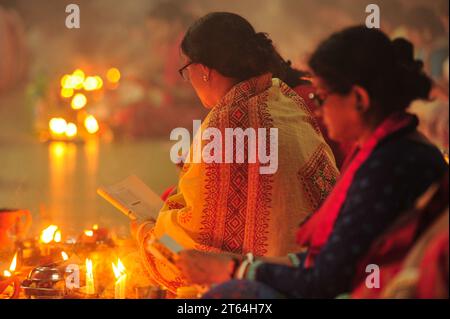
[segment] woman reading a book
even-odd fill
[[[185,162],[179,181],[177,192],[167,199],[156,220],[140,224],[137,228],[137,235],[145,265],[152,279],[173,291],[187,284],[179,271],[170,267],[145,248],[151,240],[167,234],[184,247],[203,251],[226,252],[241,254],[252,252],[258,256],[279,256],[294,251],[298,248],[292,238],[298,225],[317,209],[333,187],[338,174],[333,155],[304,100],[282,81],[288,65],[280,56],[265,33],[257,33],[245,18],[229,13],[211,13],[201,18],[191,26],[184,37],[181,47],[186,64],[180,70],[181,75],[191,83],[202,103],[210,111],[200,127],[204,133],[209,128],[217,129],[222,136],[226,136],[226,129],[263,130],[269,135],[270,129],[276,128],[278,136],[274,145],[262,145],[276,153],[278,162],[275,172],[263,173],[258,149],[253,150],[258,156],[256,162],[250,162],[249,148],[255,147],[248,142],[250,138],[235,139],[234,148],[243,143],[244,161],[239,163],[233,156],[233,162]],[[208,141],[202,140],[202,147]]]
[[[178,265],[190,282],[208,285],[224,283],[211,289],[204,298],[333,298],[341,294],[351,292],[355,284],[365,285],[366,279],[373,271],[365,267],[374,264],[384,268],[379,272],[383,286],[388,280],[387,274],[393,275],[392,266],[402,265],[398,258],[414,243],[414,227],[404,227],[402,233],[391,234],[390,239],[383,239],[386,245],[378,245],[377,239],[411,214],[415,201],[433,183],[442,179],[448,169],[442,154],[417,131],[418,119],[406,111],[411,102],[418,99],[427,99],[432,85],[430,78],[423,72],[423,62],[414,59],[413,46],[407,40],[399,39],[392,41],[380,30],[357,26],[335,33],[323,42],[312,55],[309,64],[316,77],[317,98],[330,136],[338,141],[355,143],[355,148],[345,163],[340,177],[334,188],[322,205],[298,230],[295,241],[304,249],[295,254],[289,254],[284,263],[272,258],[254,258],[250,254],[246,257],[201,252],[193,250],[180,253]],[[371,286],[372,295],[380,294],[380,287]],[[370,251],[371,255],[364,257]]]

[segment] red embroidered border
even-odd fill
[[[255,222],[255,226],[253,248],[253,253],[258,256],[264,256],[267,252],[267,244],[269,231],[270,211],[271,207],[273,176],[266,174],[259,174],[258,193],[256,205],[256,213],[258,214]],[[273,120],[268,110],[267,99],[268,101],[268,92],[266,92],[258,97],[258,104],[260,107],[258,110],[259,123],[260,127],[264,127],[267,128],[266,150],[270,150],[270,137],[269,139],[270,128],[273,128]]]
[[[247,158],[248,146],[246,142],[245,147],[245,160],[243,164],[237,163],[230,166],[230,185],[227,196],[227,208],[223,236],[220,247],[214,247],[214,233],[216,221],[215,217],[221,190],[220,185],[220,164],[213,163],[206,166],[205,195],[205,203],[202,213],[201,227],[199,235],[199,242],[198,249],[211,250],[215,248],[236,253],[243,253],[245,234],[245,226],[247,210],[247,203],[249,183],[248,178],[248,162]],[[249,109],[250,104],[248,100],[251,96],[262,92],[271,86],[271,76],[264,76],[243,83],[237,86],[233,90],[224,100],[230,104],[212,110],[209,126],[219,128],[223,134],[224,130],[219,120],[219,112],[228,111],[229,117],[228,128],[250,128]],[[254,237],[252,250],[255,255],[264,255],[267,251],[268,228],[270,212],[272,181],[271,176],[258,174],[258,188],[256,202]],[[268,92],[257,96],[257,107],[258,127],[273,127],[271,116],[267,109]],[[267,139],[267,148],[270,144],[270,139]]]
[[[324,149],[325,145],[321,144],[310,159],[298,172],[298,177],[303,186],[306,196],[309,200],[311,207],[313,211],[317,210],[328,195],[335,185],[338,173],[334,168]]]

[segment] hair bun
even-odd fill
[[[396,38],[392,43],[397,66],[397,75],[399,83],[402,83],[403,90],[399,90],[398,94],[400,95],[408,96],[407,100],[408,104],[415,99],[428,99],[432,84],[431,79],[424,73],[423,68],[424,65],[422,61],[414,59],[414,47],[411,42],[403,38]]]
[[[408,69],[410,71],[417,72],[421,72],[423,68],[424,64],[421,60],[414,60],[414,48],[413,44],[409,41],[403,38],[398,38],[394,40],[393,39],[392,43],[397,64],[401,67]]]
[[[269,38],[267,33],[261,32],[257,32],[259,33],[255,33],[254,38],[257,44],[261,46],[261,47],[265,47],[272,46],[272,40]]]

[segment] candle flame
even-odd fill
[[[76,69],[72,74],[68,74],[64,75],[61,79],[61,87],[64,89],[79,89],[83,88],[83,84],[85,79],[85,75],[83,71],[79,69]]]
[[[65,89],[73,89],[71,81],[71,75],[65,74],[61,79],[61,87]]]
[[[10,271],[6,270],[4,270],[3,275],[5,277],[11,277],[12,275]]]
[[[82,70],[78,69],[72,73],[71,80],[71,85],[76,89],[80,89],[83,87],[83,83],[85,78],[85,74]]]
[[[88,115],[90,116],[87,116],[84,122],[86,129],[90,134],[95,134],[99,129],[98,121],[96,119],[93,115]]]
[[[94,224],[92,228],[94,230],[98,230],[99,226],[96,224]]]
[[[85,262],[86,266],[86,273],[91,276],[92,276],[93,272],[93,267],[92,260],[88,258],[87,257]]]
[[[87,99],[85,95],[81,93],[77,93],[73,98],[71,103],[71,107],[75,110],[78,110],[84,108],[87,103]]]
[[[83,87],[86,91],[92,91],[96,89],[98,84],[96,78],[92,76],[89,76],[84,80]]]
[[[91,230],[85,230],[84,233],[86,236],[91,237],[93,236],[93,231]]]
[[[55,234],[57,232],[58,228],[59,227],[55,225],[51,225],[44,229],[41,234],[40,239],[42,242],[47,244],[54,240]]]
[[[87,257],[85,262],[86,266],[86,293],[90,294],[94,294],[95,292],[94,282],[93,267],[92,260],[88,258]]]
[[[12,273],[16,270],[17,266],[17,252],[16,252],[10,265],[9,270]]]
[[[61,242],[61,231],[59,230],[55,232],[53,240],[57,243]]]
[[[63,251],[62,250],[61,255],[64,261],[67,261],[69,258],[68,254],[65,252]]]
[[[72,123],[68,123],[66,129],[65,133],[67,137],[75,137],[77,134],[77,128],[76,124]]]
[[[97,84],[96,88],[97,90],[101,89],[103,85],[103,81],[101,77],[100,76],[96,76],[94,77],[95,79]]]
[[[120,259],[119,257],[118,260],[117,264],[116,266],[113,262],[112,265],[113,271],[116,279],[120,279],[124,274],[125,276],[125,268]]]
[[[120,71],[116,68],[110,68],[107,72],[106,76],[109,82],[114,83],[115,83],[119,82],[121,75]]]
[[[52,118],[49,122],[49,127],[52,133],[57,134],[62,134],[66,132],[67,127],[67,123],[65,119],[61,118]]]
[[[65,98],[69,98],[73,96],[74,92],[75,91],[71,88],[69,88],[63,87],[61,90],[61,97]]]

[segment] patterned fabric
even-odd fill
[[[297,244],[291,240],[295,234],[297,226],[315,210],[331,189],[338,174],[332,153],[316,126],[312,115],[299,97],[279,79],[273,79],[269,73],[240,83],[230,90],[217,106],[212,109],[200,127],[202,132],[209,128],[217,128],[225,138],[225,129],[252,128],[258,133],[258,128],[266,129],[267,137],[270,128],[278,128],[278,170],[273,174],[260,174],[261,162],[249,163],[247,156],[248,140],[244,144],[244,163],[186,163],[180,177],[177,194],[170,196],[160,212],[154,231],[156,237],[168,234],[186,248],[197,249],[205,251],[223,251],[241,254],[251,252],[258,256],[279,256],[298,249]],[[149,271],[156,281],[174,291],[177,285],[182,285],[179,273],[170,273],[154,258],[148,257]],[[269,150],[270,139],[266,138],[266,149]],[[202,141],[204,146],[211,141]]]
[[[310,202],[312,211],[314,211],[319,208],[319,206],[325,199],[331,191],[336,181],[336,175],[334,169],[326,162],[327,156],[323,146],[319,146],[316,151],[308,162],[301,168],[297,174],[298,179],[303,186],[303,190],[305,191],[305,196]]]

